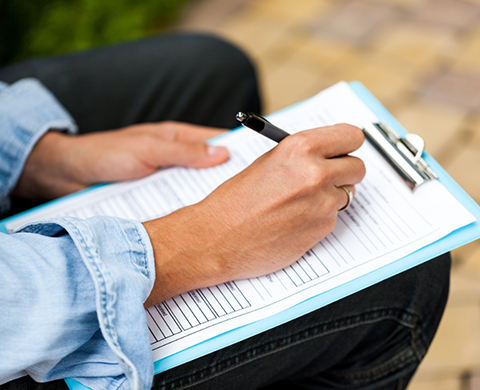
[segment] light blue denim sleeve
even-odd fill
[[[40,82],[34,79],[23,79],[11,85],[0,83],[0,213],[8,210],[10,204],[8,196],[15,186],[22,171],[26,160],[36,142],[50,129],[65,130],[72,133],[78,130],[72,118],[59,102],[55,98]]]
[[[150,389],[153,377],[153,363],[145,312],[143,305],[153,286],[155,275],[153,252],[148,235],[141,223],[109,217],[96,217],[85,220],[68,217],[30,224],[14,234],[0,234],[0,295],[2,299],[0,320],[0,384],[28,374],[40,382],[71,377],[93,389]]]

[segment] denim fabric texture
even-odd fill
[[[16,184],[21,173],[27,157],[35,144],[48,130],[57,129],[75,133],[77,129],[73,119],[52,94],[42,86],[40,82],[34,79],[23,79],[9,86],[4,83],[0,83],[0,213],[6,211],[10,205],[8,196]]]
[[[153,285],[155,274],[153,251],[147,234],[141,223],[106,217],[97,217],[84,220],[69,218],[58,218],[47,222],[31,224],[13,234],[0,234],[0,294],[2,301],[0,324],[0,339],[0,384],[27,374],[41,382],[72,376],[93,389],[149,389],[153,375],[153,366],[147,325],[143,304]]]

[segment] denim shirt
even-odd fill
[[[143,303],[148,296],[154,283],[155,269],[152,247],[146,231],[139,222],[107,217],[96,217],[85,220],[73,218],[58,218],[27,225],[13,234],[0,234],[0,384],[28,374],[39,382],[71,377],[93,389],[147,389],[151,387],[153,375],[153,364]],[[8,195],[16,184],[29,152],[41,136],[51,128],[75,132],[76,128],[71,117],[54,97],[37,80],[25,79],[9,86],[0,82],[0,207],[8,208]]]

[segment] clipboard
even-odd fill
[[[480,238],[480,208],[428,153],[423,153],[421,156],[428,168],[436,177],[468,211],[476,217],[476,221],[409,255],[363,276],[311,298],[283,311],[269,317],[224,333],[165,358],[154,362],[154,372],[157,374],[179,365],[213,352],[275,327],[311,312],[402,272],[449,251],[474,240]],[[371,93],[359,82],[350,82],[349,86],[380,120],[392,129],[403,139],[408,133]],[[66,382],[70,389],[80,390],[89,388],[74,380],[69,377]],[[15,216],[0,222],[0,231],[6,231],[5,223],[15,218]],[[20,215],[27,215],[28,211]],[[79,196],[74,194],[69,197]],[[416,184],[412,183],[413,189]]]
[[[442,239],[411,254],[364,276],[323,293],[272,316],[248,325],[230,331],[161,360],[154,362],[154,369],[157,374],[179,365],[208,354],[295,319],[359,291],[405,271],[458,247],[480,238],[480,208],[476,203],[448,174],[428,153],[424,152],[422,157],[441,182],[452,194],[458,200],[477,218],[475,222],[451,233]],[[356,81],[348,83],[350,87],[381,121],[393,128],[400,136],[405,137],[408,133],[388,111],[371,93],[362,83]]]

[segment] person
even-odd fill
[[[365,175],[363,163],[349,154],[364,142],[360,129],[342,124],[331,127],[312,129],[290,136],[200,202],[146,223],[98,216],[84,220],[64,217],[30,224],[14,233],[0,235],[0,294],[2,301],[0,324],[0,381],[2,389],[67,388],[62,378],[74,377],[93,389],[226,389],[398,389],[405,388],[426,352],[439,323],[448,295],[450,258],[447,254],[290,322],[154,376],[144,308],[183,292],[240,278],[262,275],[289,265],[333,229],[338,212],[348,201],[342,186],[352,189]],[[203,35],[175,34],[80,53],[10,65],[0,69],[0,200],[4,211],[17,212],[37,202],[53,199],[99,183],[142,177],[166,166],[208,167],[228,160],[227,149],[209,146],[204,141],[235,125],[235,114],[238,110],[261,112],[255,70],[242,52],[220,39]]]

